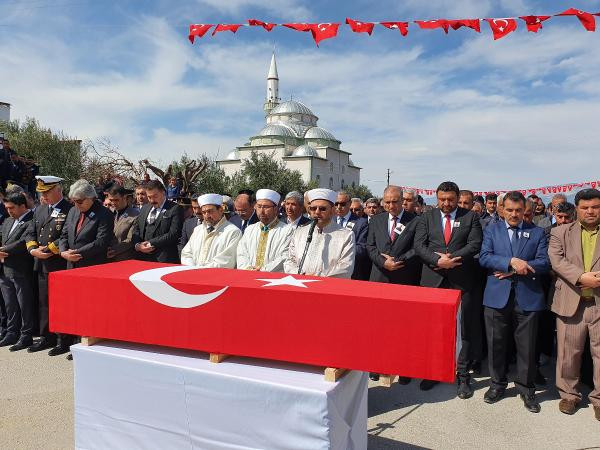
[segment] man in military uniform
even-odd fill
[[[36,176],[37,183],[36,190],[41,196],[42,204],[35,209],[33,218],[30,222],[25,236],[26,248],[34,258],[34,269],[38,276],[39,301],[40,339],[28,348],[28,352],[37,352],[45,349],[52,348],[49,354],[53,356],[60,354],[55,348],[63,348],[61,337],[50,333],[48,327],[48,273],[66,269],[67,262],[60,255],[58,242],[68,213],[72,205],[63,197],[62,184],[63,179],[53,176]]]

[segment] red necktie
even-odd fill
[[[80,231],[83,225],[83,222],[85,218],[85,214],[82,212],[80,214],[80,218],[77,225],[76,230],[76,235],[79,234]]]
[[[397,219],[399,219],[395,216],[394,218],[393,216],[393,222],[391,231],[390,236],[392,243],[396,240],[395,239],[397,236],[395,229],[397,224]]]
[[[451,223],[451,215],[447,214],[448,215],[445,215],[446,220],[444,230],[444,237],[446,245],[448,245],[450,241],[451,237],[452,230]]]

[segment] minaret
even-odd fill
[[[270,67],[267,79],[267,90],[266,101],[264,105],[264,111],[267,116],[273,108],[278,104],[280,99],[278,93],[278,87],[279,81],[275,57],[275,54],[273,53],[270,65]]]

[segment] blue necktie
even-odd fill
[[[517,256],[516,255],[518,251],[518,241],[519,239],[518,234],[519,228],[517,227],[510,227],[513,232],[512,234],[511,241],[511,247],[513,256]]]

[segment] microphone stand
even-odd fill
[[[298,270],[298,274],[302,274],[301,273],[303,266],[312,238],[317,221],[316,219],[313,219],[311,224],[309,230],[306,243],[302,257],[300,261]]]

